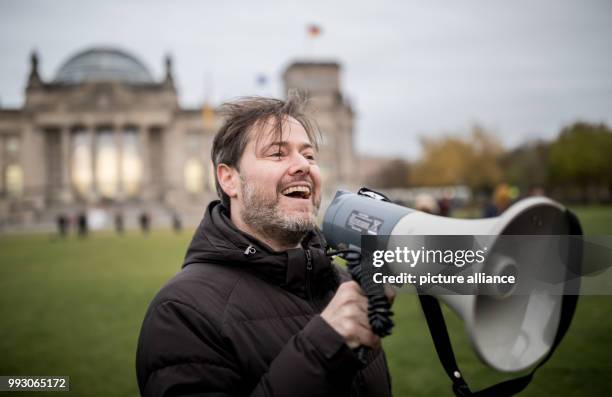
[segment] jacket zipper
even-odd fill
[[[313,302],[312,298],[311,283],[311,275],[313,267],[312,264],[312,258],[311,253],[309,249],[305,249],[306,261],[306,282],[307,294],[308,298],[311,303]]]

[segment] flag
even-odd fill
[[[322,32],[322,30],[320,26],[316,24],[312,23],[314,24],[309,24],[307,27],[307,31],[310,38],[315,38],[319,36]]]
[[[256,78],[256,81],[259,86],[264,86],[266,85],[268,80],[266,75],[262,73],[260,74],[258,74]]]

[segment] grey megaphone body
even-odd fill
[[[511,206],[500,217],[474,220],[466,220],[441,217],[414,210],[391,203],[339,190],[326,212],[323,223],[323,232],[329,245],[336,248],[361,248],[362,235],[380,235],[382,244],[391,247],[393,236],[478,235],[498,236],[505,235],[566,235],[571,232],[565,207],[554,201],[543,197],[535,197],[522,200]],[[501,294],[479,294],[476,289],[473,294],[441,294],[426,292],[444,302],[461,317],[476,352],[485,363],[497,370],[507,372],[520,371],[533,365],[541,359],[551,350],[559,325],[565,282],[550,285],[546,291],[536,291],[530,294],[513,294],[511,290]],[[481,266],[495,273],[510,272],[520,277],[532,252],[524,252],[519,249],[514,252],[496,255],[493,248]],[[410,270],[405,263],[389,263],[387,271],[394,275]],[[548,255],[540,251],[539,255]]]

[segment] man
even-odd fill
[[[217,190],[221,200],[210,203],[188,249],[182,271],[166,284],[151,303],[141,330],[136,363],[140,392],[146,396],[391,396],[387,365],[378,337],[372,333],[367,317],[367,300],[356,283],[331,265],[325,253],[325,242],[315,223],[321,195],[321,178],[317,160],[317,134],[301,111],[299,101],[295,97],[285,101],[263,98],[247,98],[225,106],[225,123],[214,138],[212,156],[216,171]],[[370,347],[365,366],[352,350],[360,346]]]

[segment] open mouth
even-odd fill
[[[303,185],[301,186],[295,186],[289,187],[280,192],[284,195],[284,196],[292,198],[305,199],[309,199],[311,196],[311,190],[309,186],[305,186]]]

